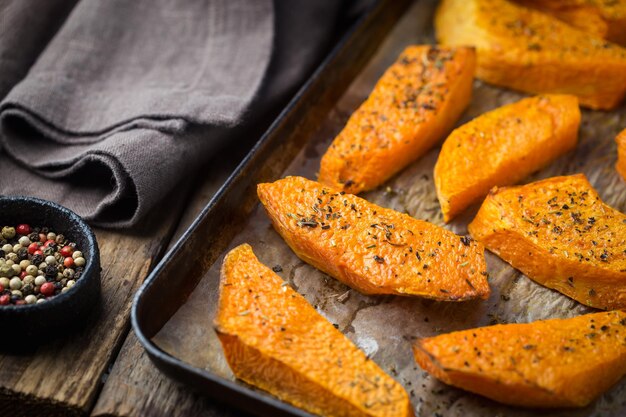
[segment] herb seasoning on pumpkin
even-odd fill
[[[482,245],[468,238],[464,239],[447,230],[424,221],[417,220],[405,214],[377,206],[353,195],[344,194],[341,199],[335,198],[340,194],[316,182],[299,177],[288,177],[270,184],[259,184],[258,195],[276,229],[298,256],[329,275],[366,294],[398,294],[418,296],[448,301],[454,301],[488,297],[489,289],[486,278],[486,265]],[[297,223],[303,218],[313,222],[325,221],[329,229],[302,227]],[[332,212],[338,217],[322,220],[321,214],[311,209],[312,201],[318,202],[320,213]],[[300,216],[295,219],[287,214],[296,212]],[[428,256],[429,262],[424,262],[424,256]]]

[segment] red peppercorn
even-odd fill
[[[23,305],[25,304],[25,300],[18,300],[14,303],[17,305]]]
[[[46,248],[50,246],[50,244],[57,243],[53,240],[46,240],[44,244],[44,248]]]
[[[19,224],[16,228],[16,233],[20,235],[27,235],[31,233],[31,229],[29,225],[27,224]]]
[[[65,246],[61,248],[59,252],[63,257],[71,257],[73,251],[72,247],[68,246]]]
[[[0,305],[8,305],[10,302],[10,295],[8,294],[3,294],[5,295],[0,296]]]
[[[0,292],[1,294],[4,290],[4,286],[0,284]]]
[[[20,272],[20,276],[19,274],[20,279],[22,279],[27,275],[26,271],[24,271]]]
[[[46,296],[50,296],[54,294],[55,289],[53,284],[51,282],[47,282],[43,284],[42,284],[40,288],[40,292],[44,295]]]
[[[32,242],[28,247],[28,252],[29,254],[33,254],[39,249],[40,245],[40,243],[36,242]]]
[[[65,258],[63,263],[66,268],[72,268],[74,265],[74,259],[70,256],[69,256]]]
[[[33,251],[33,255],[39,255],[43,256],[43,251],[39,249],[37,250],[34,252]]]
[[[44,243],[47,239],[47,235],[43,233],[40,233],[39,235],[39,239],[41,243]]]

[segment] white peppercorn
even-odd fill
[[[21,279],[17,277],[13,277],[10,281],[9,286],[11,290],[18,290],[22,288],[22,283]]]

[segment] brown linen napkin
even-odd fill
[[[233,0],[108,0],[82,0],[74,8],[65,23],[40,56],[25,78],[10,91],[0,105],[0,144],[5,150],[0,155],[0,193],[33,195],[61,202],[96,225],[123,227],[134,224],[182,180],[192,173],[226,141],[238,139],[229,135],[230,128],[248,123],[293,90],[311,70],[327,47],[344,4],[334,0],[305,1]]]

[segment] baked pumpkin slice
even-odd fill
[[[340,417],[347,416],[371,417],[378,416],[407,417],[413,415],[407,393],[398,383],[384,372],[346,337],[324,318],[299,294],[283,282],[281,278],[257,259],[249,245],[244,244],[227,253],[221,269],[220,296],[215,325],[227,362],[237,378],[269,392],[282,400],[315,414]]]
[[[626,45],[626,1],[621,0],[516,0],[517,3],[540,10],[586,32],[605,39],[619,44]]]
[[[437,144],[451,129],[470,102],[475,64],[475,53],[473,48],[464,47],[452,48],[425,45],[407,47],[397,60],[385,73],[375,86],[369,97],[352,115],[343,129],[331,144],[321,161],[318,180],[322,183],[354,194],[377,187]]]
[[[435,24],[437,38],[440,43],[447,46],[468,45],[476,46],[477,62],[476,76],[489,83],[535,94],[553,93],[577,95],[582,105],[594,109],[615,109],[626,95],[626,49],[577,29],[551,16],[505,0],[443,0],[436,13]]]
[[[434,376],[446,383],[484,396],[502,403],[519,406],[548,408],[557,407],[584,407],[617,382],[626,374],[626,313],[621,310],[584,315],[567,319],[554,319],[522,324],[503,324],[461,331],[417,340],[413,346],[414,357],[420,366]]]
[[[599,196],[583,174],[551,178],[518,187],[494,188],[483,203],[477,215],[468,228],[472,236],[497,255],[535,281],[545,286],[556,290],[586,305],[601,309],[611,309],[626,308],[626,216],[602,202]]]
[[[617,146],[618,158],[616,168],[619,173],[626,182],[626,129],[625,129],[619,133],[616,138]]]
[[[454,130],[446,140],[443,145],[434,170],[435,185],[445,221],[449,221],[469,206],[483,198],[492,187],[515,184],[533,172],[542,168],[559,156],[576,147],[580,116],[577,97],[569,95],[546,95],[523,99],[515,103],[509,104],[483,114]]]
[[[288,177],[272,183],[258,184],[257,193],[275,228],[291,248],[300,258],[329,275],[365,294],[391,294],[424,297],[444,301],[459,301],[477,298],[487,298],[490,292],[487,280],[486,265],[483,246],[468,237],[462,237],[431,223],[415,219],[405,214],[378,206],[358,197],[300,177]]]

